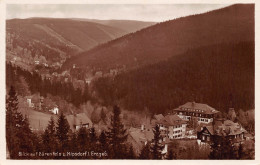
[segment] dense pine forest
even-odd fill
[[[87,102],[87,101],[92,99],[89,93],[88,86],[86,83],[84,89],[76,88],[74,88],[72,83],[70,82],[52,81],[48,79],[43,78],[36,72],[30,72],[21,68],[17,66],[13,66],[12,64],[8,63],[6,66],[6,78],[7,90],[12,85],[16,87],[18,94],[22,96],[28,96],[31,94],[39,93],[40,95],[46,97],[48,93],[54,96],[58,96],[77,107],[79,107],[81,103]]]
[[[128,69],[137,68],[149,64],[156,63],[176,55],[184,53],[188,50],[198,48],[204,46],[225,43],[233,43],[247,41],[254,41],[254,5],[250,4],[245,5],[233,5],[220,9],[207,12],[202,14],[192,15],[158,23],[157,24],[140,30],[134,33],[130,33],[124,36],[100,45],[88,51],[83,52],[65,62],[63,66],[65,68],[71,67],[73,64],[77,64],[77,66],[94,68],[97,70],[105,71],[111,69],[125,67]]]
[[[235,44],[220,44],[209,46],[187,51],[186,53],[173,57],[157,64],[151,65],[128,72],[123,73],[113,78],[100,78],[94,83],[95,89],[103,100],[104,105],[108,105],[118,102],[127,109],[138,110],[142,110],[146,107],[153,113],[165,112],[166,110],[175,108],[188,101],[193,101],[206,103],[214,107],[218,110],[224,112],[228,109],[232,100],[235,109],[242,109],[246,110],[254,107],[254,42],[242,42]]]
[[[159,23],[124,20],[94,20],[71,18],[65,19],[45,18],[12,19],[6,21],[6,107],[5,111],[6,143],[6,159],[147,159],[160,160],[215,159],[219,160],[228,159],[255,159],[255,23],[255,4],[235,4],[223,8],[209,11],[205,13],[190,15],[170,20],[163,19]],[[187,5],[191,9],[197,9],[196,5]]]

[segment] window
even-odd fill
[[[202,136],[202,140],[205,140],[205,136],[203,134]]]

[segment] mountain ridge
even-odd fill
[[[197,47],[221,43],[248,41],[254,40],[254,5],[250,4],[248,5],[238,4],[207,12],[202,14],[198,14],[180,18],[160,23],[154,25],[140,30],[132,34],[129,34],[96,47],[88,51],[81,53],[76,57],[69,60],[65,63],[65,67],[69,67],[73,64],[76,64],[81,67],[92,67],[98,70],[105,70],[113,68],[127,66],[125,67],[133,68],[148,64],[157,62],[178,54],[183,53],[188,50]]]

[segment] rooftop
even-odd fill
[[[238,123],[236,123],[230,120],[226,120],[222,122],[217,122],[213,125],[202,125],[197,128],[197,131],[200,131],[201,129],[201,127],[205,127],[209,131],[211,135],[225,135],[223,136],[232,135],[237,135],[242,133],[246,133],[247,131]]]
[[[89,118],[85,113],[79,113],[81,114],[71,115],[67,115],[66,117],[71,128],[75,128],[72,126],[77,125],[89,123],[90,126],[92,126],[92,122]]]
[[[179,116],[175,114],[176,115],[168,115],[159,120],[156,121],[157,125],[158,123],[163,124],[169,126],[173,126],[177,125],[184,124],[187,122],[183,120],[179,117]]]
[[[188,102],[184,104],[173,110],[178,111],[194,112],[197,112],[207,114],[214,114],[220,112],[216,110],[212,107],[206,104],[193,102]]]

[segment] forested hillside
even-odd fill
[[[189,101],[193,101],[205,103],[215,108],[220,111],[226,111],[229,107],[231,98],[232,98],[235,109],[247,109],[254,108],[254,42],[242,42],[237,44],[232,43],[226,44],[220,44],[192,49],[183,54],[180,54],[162,62],[144,67],[128,72],[123,73],[117,76],[113,79],[107,78],[102,78],[95,82],[95,88],[99,95],[103,100],[103,104],[112,104],[117,101],[123,106],[128,109],[135,110],[142,110],[146,107],[153,113],[160,113],[164,112],[168,109],[172,109]]]
[[[63,19],[41,18],[32,18],[28,19],[17,19],[7,20],[7,32],[14,32],[20,35],[23,39],[34,40],[38,40],[45,43],[50,44],[64,44],[73,47],[75,47],[80,50],[87,50],[99,44],[103,43],[121,36],[127,33],[126,31],[117,28],[104,25],[92,22],[81,21],[68,19]]]
[[[20,95],[24,97],[39,93],[40,95],[45,97],[49,94],[53,95],[54,96],[58,96],[63,99],[77,107],[91,99],[91,97],[88,90],[88,84],[83,84],[85,85],[83,89],[78,88],[74,88],[73,84],[70,82],[52,81],[48,79],[42,79],[41,75],[40,75],[36,72],[30,72],[19,67],[15,66],[11,64],[7,64],[6,69],[6,85],[8,90],[11,86],[15,87],[17,90],[18,95]]]
[[[204,46],[225,43],[247,41],[254,41],[254,5],[248,4],[240,4],[238,5],[234,5],[221,9],[202,14],[194,15],[156,24],[132,34],[130,34],[102,45],[98,46],[91,50],[82,53],[76,57],[72,58],[65,63],[66,68],[76,64],[81,67],[95,68],[97,70],[107,70],[113,68],[122,68],[120,67],[132,68],[139,67],[148,64],[155,63],[173,56],[183,53],[188,50]]]

